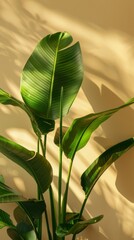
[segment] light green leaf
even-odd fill
[[[12,141],[0,136],[0,152],[27,171],[35,180],[37,183],[41,191],[41,192],[45,192],[49,187],[52,181],[52,168],[49,162],[41,155],[33,151],[31,151]]]
[[[60,114],[60,95],[61,89],[63,86],[63,115],[66,115],[70,108],[77,94],[82,82],[83,76],[83,69],[81,53],[80,46],[78,42],[73,45],[69,47],[69,45],[73,40],[71,36],[66,32],[59,32],[54,34],[47,36],[40,41],[37,45],[35,49],[25,65],[22,73],[21,82],[21,93],[26,105],[30,107],[36,114],[36,115],[44,117],[46,119],[55,119],[59,118]]]
[[[114,162],[122,155],[127,152],[130,148],[134,147],[134,138],[129,138],[131,139],[126,140],[115,145],[110,148],[100,155],[87,169],[82,175],[81,178],[81,185],[84,191],[87,196],[89,195],[96,182],[97,182],[100,177],[110,165]]]
[[[62,224],[57,227],[56,233],[58,237],[65,237],[66,235],[75,234],[73,235],[80,233],[82,231],[88,226],[92,224],[94,224],[101,220],[104,217],[101,215],[99,216],[98,216],[94,218],[92,218],[88,220],[75,222],[76,223],[68,223]]]
[[[0,229],[4,228],[2,227],[8,227],[6,226],[10,227],[14,227],[12,220],[10,219],[10,215],[4,211],[0,209]]]
[[[63,149],[65,154],[68,158],[73,159],[75,155],[76,151],[80,150],[82,148],[86,145],[90,138],[92,133],[105,121],[108,119],[115,113],[121,109],[130,105],[134,103],[134,98],[132,98],[126,103],[125,104],[113,109],[110,109],[106,111],[93,114],[90,114],[80,118],[75,119],[71,125],[68,129],[66,133],[63,138]]]

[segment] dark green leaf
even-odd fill
[[[51,183],[52,179],[52,168],[49,162],[41,155],[33,151],[29,151],[29,150],[16,143],[1,136],[0,137],[0,152],[27,171],[36,181],[42,192],[45,192],[49,187]]]
[[[4,228],[2,227],[8,227],[6,226],[10,227],[14,227],[12,220],[10,219],[10,215],[4,211],[0,209],[0,229]]]
[[[5,181],[3,175],[0,175],[0,182],[5,183]]]
[[[34,115],[34,119],[35,118],[37,125],[38,123],[38,128],[39,128],[42,134],[46,134],[54,130],[55,125],[55,121],[50,119],[45,119],[45,118]]]
[[[57,128],[54,139],[54,142],[58,147],[59,145],[60,131],[60,128]],[[69,127],[63,126],[62,129],[62,138],[64,136],[68,128]]]
[[[83,187],[83,191],[84,189],[86,195],[89,195],[93,187],[97,181],[107,168],[122,155],[134,146],[134,138],[129,138],[131,139],[126,140],[115,145],[110,148],[100,155],[87,169],[82,175],[81,178],[81,186]]]
[[[24,238],[24,240],[37,240],[35,232],[32,228],[32,226],[27,224],[28,223],[22,222],[18,224],[16,230],[17,228],[17,232],[20,233],[18,234]]]
[[[88,226],[92,224],[94,224],[101,220],[104,217],[101,215],[99,216],[98,216],[94,218],[88,220],[76,222],[77,223],[68,223],[62,224],[57,227],[57,229],[56,233],[58,237],[65,237],[66,235],[75,234],[73,235],[80,233],[82,231]]]
[[[21,201],[25,201],[25,198],[21,196],[15,191],[6,185],[4,183],[0,182],[0,203],[15,202]]]
[[[44,201],[32,200],[27,200],[29,201],[25,201],[20,203],[21,204],[21,208],[22,206],[24,210],[25,209],[27,213],[29,213],[30,216],[35,219],[39,219],[44,211],[46,206],[45,205]]]
[[[8,228],[7,231],[8,236],[13,240],[26,240],[21,236],[20,236],[16,229],[10,228]]]
[[[21,91],[22,96],[25,102],[38,116],[42,116],[47,119],[52,119],[54,120],[60,117],[60,95],[61,89],[63,86],[63,115],[65,115],[69,110],[77,94],[82,82],[83,76],[83,70],[81,54],[80,47],[78,42],[73,45],[69,47],[69,45],[73,40],[71,36],[66,32],[59,32],[45,37],[38,43],[35,49],[30,57],[27,62],[22,72]]]
[[[63,149],[65,154],[68,158],[73,159],[76,152],[77,151],[84,147],[86,145],[90,138],[92,133],[105,121],[109,118],[115,113],[119,110],[130,105],[134,103],[134,98],[132,98],[126,103],[125,104],[113,109],[112,109],[102,112],[94,114],[90,114],[80,118],[75,119],[64,136],[63,141]]]

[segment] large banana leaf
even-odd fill
[[[41,191],[41,192],[45,192],[49,187],[51,183],[52,179],[52,168],[50,164],[43,156],[39,154],[29,150],[16,143],[1,136],[0,137],[0,152],[27,171],[35,180],[37,183]]]
[[[122,155],[126,152],[131,148],[134,147],[134,138],[129,138],[131,139],[126,140],[115,145],[110,148],[100,155],[87,169],[82,175],[81,178],[81,185],[84,191],[87,196],[89,195],[93,187],[100,177],[109,166],[114,162]]]
[[[106,111],[93,114],[90,114],[80,118],[75,119],[71,125],[66,132],[63,138],[63,149],[65,154],[68,158],[73,159],[76,152],[77,151],[84,147],[86,145],[90,138],[92,133],[105,121],[109,118],[115,113],[119,110],[130,105],[134,103],[134,98],[132,98],[126,103],[125,104],[113,109],[108,110]]]
[[[63,86],[63,115],[65,115],[69,110],[74,100],[81,85],[83,77],[83,70],[81,53],[80,46],[78,42],[71,46],[69,46],[73,40],[71,36],[66,32],[59,32],[54,34],[47,36],[40,41],[37,45],[35,49],[25,65],[22,73],[21,82],[21,93],[23,98],[25,102],[38,116],[42,116],[48,119],[55,119],[59,118],[60,114],[60,97],[61,89]]]

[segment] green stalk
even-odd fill
[[[43,239],[42,238],[42,215],[38,221],[38,236],[39,240]],[[37,195],[38,200],[41,200],[41,193],[39,188],[37,185],[37,191],[38,197]],[[39,153],[39,147],[40,143],[39,138],[38,136],[37,147],[37,153]]]
[[[62,152],[63,154],[62,145],[62,135],[63,115],[62,117],[63,113],[63,104],[62,106],[63,98],[63,87],[61,88],[60,103],[60,128],[59,143],[59,171],[58,186],[58,224],[60,224],[61,220],[61,203],[62,187]]]
[[[39,149],[39,144],[40,144],[42,151],[43,156],[46,157],[46,134],[44,137],[44,146],[41,138],[40,136],[38,139],[38,151]],[[53,240],[52,237],[49,225],[48,214],[47,215],[47,210],[45,207],[45,216],[47,231],[49,240]],[[38,225],[39,233],[41,238],[39,239],[42,239],[42,219],[40,219],[38,224],[40,225]],[[45,202],[43,195],[40,191],[38,187],[38,198],[43,200]]]
[[[73,162],[73,160],[71,160],[69,168],[67,180],[66,184],[66,188],[64,193],[62,205],[62,223],[64,223],[65,222],[66,212],[67,203],[68,193],[70,179],[71,173]]]
[[[54,199],[52,187],[50,184],[49,191],[50,204],[51,208],[51,214],[52,226],[53,236],[53,240],[56,240],[57,239],[56,232],[57,223],[56,222],[56,216],[55,212]],[[47,139],[47,135],[44,135],[44,146],[43,150],[44,148],[43,153],[46,158],[46,151]]]

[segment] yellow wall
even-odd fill
[[[134,21],[134,13],[133,15],[134,4],[134,0],[85,0],[81,1],[75,0],[69,1],[57,0],[0,0],[0,87],[20,98],[18,91],[20,82],[20,74],[27,59],[37,43],[41,38],[49,33],[53,33],[57,31],[67,31],[71,33],[76,41],[79,40],[81,44],[85,73],[84,82],[78,98],[73,107],[71,113],[66,119],[66,124],[70,124],[74,117],[118,106],[134,96],[134,29],[133,25]],[[85,216],[95,216],[101,214],[105,215],[103,220],[96,225],[89,227],[86,231],[82,233],[83,239],[98,240],[128,240],[134,238],[134,176],[133,172],[134,166],[134,148],[123,157],[108,170],[96,185],[88,202]],[[89,164],[95,158],[105,149],[111,145],[134,135],[134,108],[130,107],[115,115],[98,129],[93,136],[89,144],[79,153],[75,163],[70,194],[69,207],[77,211],[84,196],[79,185],[79,176]],[[21,110],[10,107],[0,106],[0,133],[10,138],[27,147],[34,149],[36,148],[35,139],[28,120]],[[1,155],[0,158],[0,172],[6,177],[6,182],[20,190],[25,196],[34,197],[35,189],[34,183],[26,173],[14,164],[10,162]],[[56,192],[57,172],[57,148],[53,145],[49,145],[48,159],[53,162],[54,170],[54,188]],[[0,232],[0,239],[7,240],[3,232]],[[12,205],[2,206],[3,208],[10,211]],[[64,167],[64,173],[66,176],[66,164]],[[50,143],[52,144],[52,136],[50,136]]]

